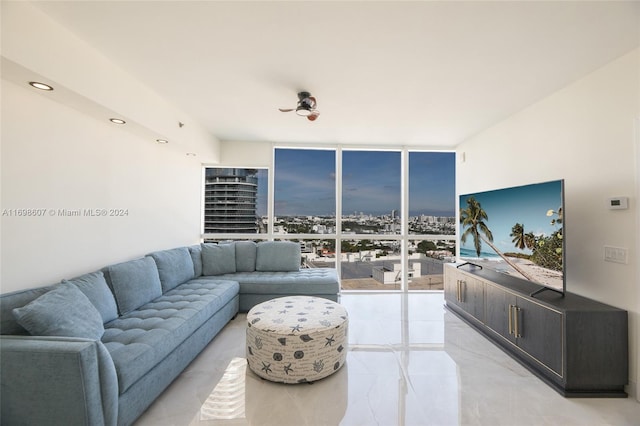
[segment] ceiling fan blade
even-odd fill
[[[320,114],[320,112],[316,110],[313,110],[311,114],[307,116],[307,119],[311,121],[315,121],[317,119]]]
[[[279,111],[284,112],[290,112],[296,110],[294,109],[289,109],[279,108]]]
[[[310,102],[311,109],[315,109],[317,106],[316,98],[312,96],[309,96],[308,98]]]

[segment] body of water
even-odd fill
[[[477,256],[476,251],[472,249],[460,248],[460,257],[469,259],[469,258],[473,259],[477,259],[479,258],[483,259],[498,260],[502,258],[494,252],[487,252],[481,251],[480,256]]]

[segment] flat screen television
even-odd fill
[[[548,289],[564,294],[566,288],[565,267],[564,208],[564,180],[551,181],[467,194],[459,196],[460,219],[459,240],[460,260],[466,262],[533,282],[543,286],[532,294]]]

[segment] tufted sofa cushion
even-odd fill
[[[181,285],[132,312],[106,324],[102,341],[112,357],[117,372],[120,395],[134,383],[155,366],[196,330],[219,309],[237,296],[239,289],[238,282],[207,278],[196,278]]]

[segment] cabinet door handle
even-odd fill
[[[514,334],[516,338],[518,338],[522,337],[520,330],[519,316],[520,308],[516,306],[514,306],[514,312],[515,316],[514,323]]]
[[[462,281],[461,280],[457,280],[457,300],[458,302],[462,302],[462,296],[461,285]]]
[[[510,335],[513,334],[513,305],[509,304],[508,309],[508,332]]]

